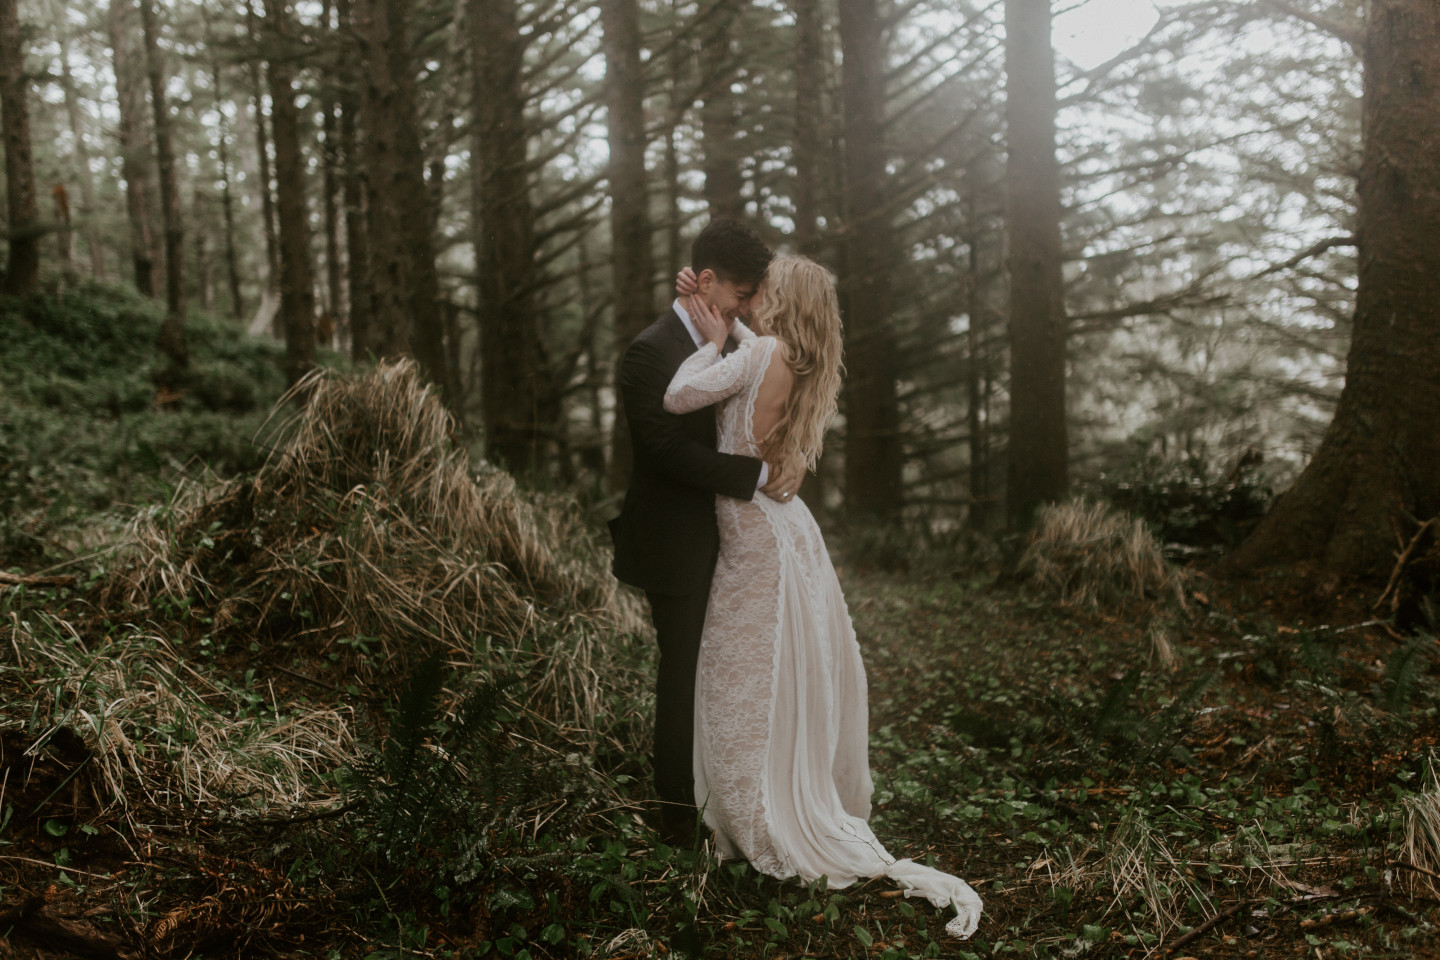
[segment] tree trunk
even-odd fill
[[[731,88],[735,72],[735,58],[732,49],[732,36],[735,22],[742,8],[741,0],[717,0],[714,11],[705,11],[709,21],[704,25],[701,43],[702,105],[704,192],[711,216],[743,217],[745,212],[737,135],[738,125],[736,100]]]
[[[207,210],[208,199],[198,186],[193,190],[191,216],[195,225],[192,231],[194,254],[194,279],[192,287],[200,309],[208,312],[212,305],[212,294],[210,278],[210,259],[208,230],[209,214]]]
[[[681,0],[671,0],[670,15],[674,24],[668,56],[668,113],[664,152],[664,168],[666,209],[665,218],[665,261],[667,278],[676,276],[685,263],[682,241],[683,216],[681,206],[681,194],[679,144],[678,128],[691,104],[688,83],[693,50],[688,39],[682,32],[682,24],[678,10]]]
[[[338,188],[337,182],[339,150],[336,140],[338,121],[336,104],[332,102],[324,104],[322,122],[324,142],[322,157],[322,183],[323,201],[322,208],[325,240],[326,278],[324,312],[334,321],[340,315],[342,298],[342,267],[340,251]]]
[[[1393,566],[1395,547],[1413,533],[1413,523],[1440,515],[1440,274],[1440,178],[1434,162],[1440,140],[1440,7],[1431,0],[1370,0],[1364,45],[1363,152],[1359,182],[1359,278],[1346,381],[1334,418],[1311,462],[1253,533],[1228,560],[1231,568],[1241,571],[1279,563],[1309,562],[1336,579],[1385,576]]]
[[[266,287],[273,290],[280,277],[280,255],[276,227],[275,199],[272,189],[269,122],[264,109],[264,82],[261,74],[259,18],[251,0],[246,0],[246,10],[250,39],[255,48],[255,53],[247,62],[253,98],[262,220],[262,230],[265,243],[266,263]]]
[[[315,366],[314,288],[309,246],[310,241],[305,194],[305,163],[301,152],[299,122],[293,85],[293,61],[297,50],[285,0],[264,0],[267,45],[270,55],[267,71],[272,110],[281,256],[280,282],[281,300],[281,323],[286,349],[285,365],[288,382],[293,385]]]
[[[340,146],[343,158],[343,200],[345,216],[346,275],[348,292],[346,318],[352,360],[364,361],[371,348],[373,295],[370,277],[371,263],[368,241],[365,160],[359,147],[357,131],[361,98],[358,72],[359,52],[349,0],[337,0],[338,29],[341,39],[340,95]]]
[[[609,178],[611,197],[612,284],[616,343],[621,352],[653,319],[653,257],[644,154],[646,147],[644,88],[637,0],[602,0],[601,11],[607,69],[605,81],[609,126]],[[631,458],[630,440],[623,416],[617,417],[613,433],[610,476],[612,490],[623,490],[628,483]]]
[[[5,149],[9,222],[9,250],[4,292],[16,296],[29,294],[38,286],[40,254],[39,210],[34,177],[24,67],[24,53],[21,41],[16,0],[0,0],[0,121]]]
[[[155,268],[157,258],[150,219],[151,171],[152,156],[148,148],[147,126],[144,117],[145,96],[141,73],[137,68],[137,51],[134,45],[134,0],[111,0],[107,20],[116,78],[122,170],[125,186],[132,263],[136,288],[145,296],[154,297],[156,293]]]
[[[92,276],[99,278],[104,274],[103,253],[96,224],[96,206],[93,175],[90,166],[90,158],[78,93],[68,57],[68,42],[64,25],[61,25],[59,47],[62,84],[69,124],[74,142],[76,174],[81,194],[81,213]]]
[[[796,175],[795,197],[796,223],[795,239],[801,253],[814,256],[819,246],[818,178],[822,154],[821,127],[824,60],[822,22],[819,0],[790,0],[796,20],[795,78],[795,134],[793,152]]]
[[[332,328],[341,312],[341,270],[339,233],[338,184],[339,145],[337,141],[338,102],[333,93],[332,78],[324,77],[321,84],[325,91],[322,104],[322,179],[324,230],[326,258],[326,282],[324,311],[330,317]],[[331,0],[326,0],[322,6],[322,20],[321,31],[324,35],[334,37]]]
[[[1066,327],[1061,260],[1059,170],[1055,155],[1055,87],[1050,22],[1050,0],[1006,0],[1006,47],[1007,185],[1010,292],[1010,411],[1005,512],[1011,529],[1024,529],[1040,505],[1065,498],[1068,491],[1068,440],[1065,397]]]
[[[221,200],[225,242],[225,251],[228,285],[230,294],[232,318],[239,320],[243,315],[243,304],[235,240],[234,208],[229,157],[228,132],[223,111],[219,107],[221,96],[222,72],[218,60],[213,64],[213,82],[219,120],[218,141],[218,155],[221,177]]]
[[[515,0],[471,0],[474,75],[476,188],[477,194],[478,296],[482,374],[482,399],[489,457],[518,474],[531,472],[544,462],[548,436],[558,421],[546,353],[538,331],[535,303],[534,222],[527,163],[528,141],[522,84],[524,43],[519,33]]]
[[[370,332],[372,349],[381,354],[407,353],[416,357],[428,377],[446,393],[443,322],[440,313],[429,200],[414,88],[414,66],[408,43],[406,5],[400,0],[363,0],[357,6],[357,27],[361,39],[366,78],[366,144],[370,192],[369,244],[373,268],[374,310]]]
[[[55,210],[57,249],[57,253],[63,273],[69,274],[73,269],[74,245],[74,235],[68,191],[62,183],[56,183],[52,189],[52,197]]]
[[[964,218],[967,252],[967,363],[966,367],[969,488],[969,526],[979,533],[989,533],[993,525],[993,505],[990,487],[991,476],[987,385],[989,381],[990,360],[986,344],[990,328],[991,316],[984,278],[992,271],[994,256],[986,257],[982,251],[989,248],[983,226],[985,217],[982,205],[989,178],[985,177],[986,164],[978,160],[967,167]]]
[[[894,517],[901,507],[903,454],[900,442],[895,347],[889,323],[891,251],[893,241],[885,207],[885,145],[883,128],[884,60],[876,0],[841,0],[839,24],[843,51],[844,153],[846,165],[843,293],[847,332],[847,358],[845,471],[847,508],[858,515],[882,518]]]
[[[139,0],[154,121],[154,129],[164,224],[167,314],[160,336],[160,348],[176,369],[188,366],[188,351],[185,338],[184,239],[179,186],[171,137],[169,112],[165,92],[165,76],[158,43],[158,33],[153,0]]]

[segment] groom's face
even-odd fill
[[[724,279],[707,269],[699,277],[700,294],[708,304],[727,320],[732,321],[738,318],[749,318],[758,283]]]

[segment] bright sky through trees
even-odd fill
[[[1079,4],[1057,11],[1052,28],[1052,42],[1056,50],[1082,70],[1092,68],[1116,55],[1145,35],[1155,23],[1159,16],[1154,3],[1149,0],[1083,0]]]

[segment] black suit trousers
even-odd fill
[[[692,758],[696,670],[710,586],[706,582],[704,591],[677,596],[647,592],[659,648],[656,688],[656,708],[653,765],[656,793],[660,801],[693,807],[695,803]]]

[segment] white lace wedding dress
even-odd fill
[[[710,595],[697,671],[694,761],[696,799],[724,857],[743,856],[756,868],[776,878],[799,877],[808,882],[826,875],[830,888],[842,888],[863,877],[890,876],[910,895],[922,895],[939,907],[953,905],[959,913],[945,927],[952,936],[967,937],[974,933],[982,908],[980,898],[963,880],[912,861],[890,857],[868,826],[872,785],[868,762],[868,703],[863,663],[839,583],[813,516],[799,499],[782,504],[758,493],[752,502],[717,496],[720,551]],[[718,444],[720,451],[760,457],[753,431],[754,401],[779,342],[734,325],[740,348],[724,359],[713,344],[705,344],[678,369],[663,403],[669,412],[684,413],[724,401],[718,410]]]

